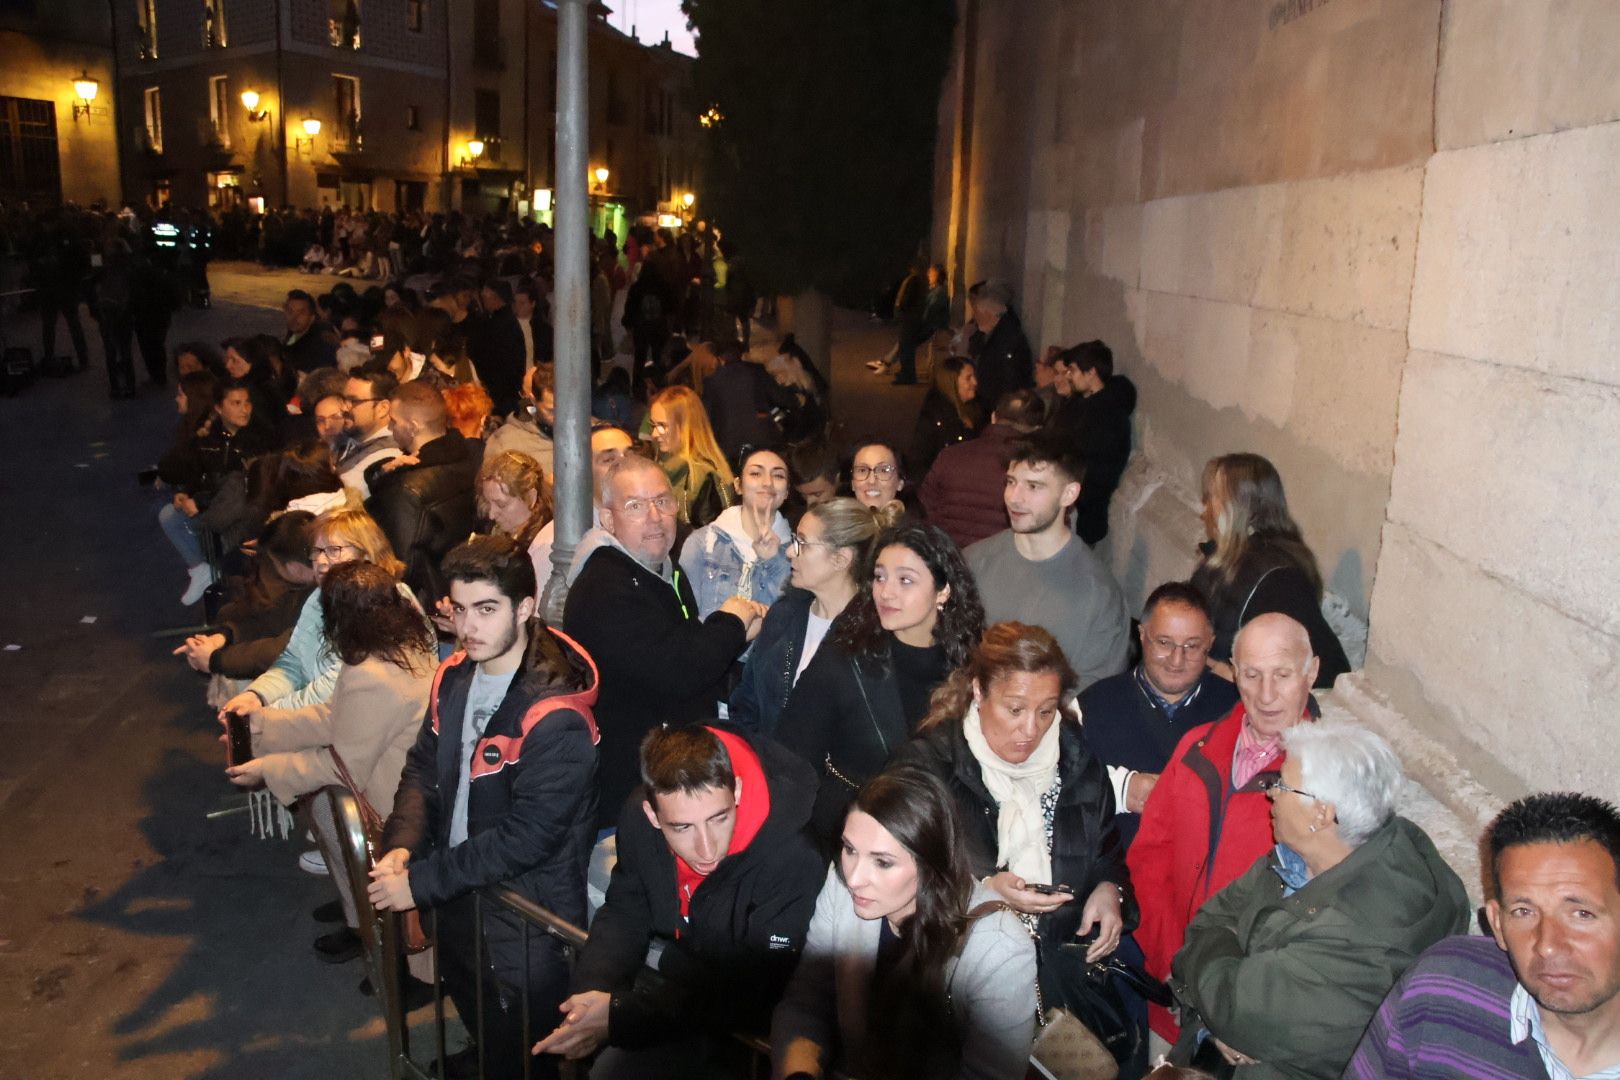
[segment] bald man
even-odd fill
[[[1310,690],[1318,668],[1305,627],[1285,614],[1271,613],[1255,617],[1238,632],[1232,658],[1240,701],[1224,718],[1189,731],[1177,746],[1143,810],[1140,829],[1128,853],[1128,867],[1141,905],[1141,922],[1135,934],[1152,975],[1165,979],[1190,921],[1204,901],[1238,877],[1274,845],[1265,788],[1278,777],[1283,759],[1282,735],[1291,727],[1320,715]],[[1169,1011],[1155,1005],[1149,1012],[1153,1033],[1173,1044],[1179,1032]]]
[[[476,529],[475,481],[480,459],[473,446],[448,424],[448,413],[441,393],[428,382],[414,381],[401,384],[389,395],[390,429],[402,456],[381,461],[366,471],[366,482],[371,494],[365,504],[406,566],[404,581],[428,610],[447,592],[438,567],[443,556]]]

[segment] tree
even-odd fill
[[[880,284],[901,274],[930,228],[938,96],[947,67],[956,17],[955,0],[683,0],[683,8],[699,40],[693,79],[701,109],[712,105],[720,118],[708,128],[703,207],[744,253],[755,285],[826,311],[825,297],[863,301]],[[825,345],[818,352],[801,330],[800,337],[818,360],[825,363]]]

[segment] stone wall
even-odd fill
[[[964,0],[959,59],[942,95],[934,249],[949,259],[955,286],[991,276],[1012,282],[1035,349],[1101,336],[1140,389],[1136,457],[1114,506],[1108,550],[1132,599],[1192,566],[1198,471],[1209,456],[1244,448],[1272,458],[1329,584],[1329,611],[1364,670],[1340,684],[1341,702],[1402,739],[1410,763],[1469,828],[1501,799],[1531,787],[1570,786],[1620,795],[1607,761],[1612,735],[1600,708],[1620,687],[1620,503],[1620,325],[1617,321],[1620,137],[1620,5],[1598,0]]]

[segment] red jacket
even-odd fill
[[[1168,979],[1172,958],[1181,947],[1187,927],[1203,902],[1247,871],[1273,844],[1269,802],[1259,785],[1263,779],[1277,776],[1283,760],[1255,776],[1239,791],[1231,791],[1232,761],[1246,712],[1241,700],[1224,719],[1195,728],[1182,738],[1144,807],[1140,828],[1128,852],[1127,863],[1142,913],[1135,937],[1145,955],[1147,970],[1158,979]],[[1173,1044],[1179,1032],[1167,1009],[1150,1005],[1150,1026]]]

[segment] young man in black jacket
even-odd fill
[[[597,1065],[611,1075],[627,1072],[667,1076],[704,1075],[738,1055],[731,1032],[763,1033],[801,950],[826,867],[808,826],[818,778],[805,762],[768,740],[721,727],[655,728],[641,744],[642,784],[624,804],[619,826],[619,857],[605,901],[576,960],[573,996],[562,1004],[563,1022],[534,1049],[578,1060],[606,1044],[612,1047]],[[638,979],[651,947],[657,954],[658,977]]]
[[[592,713],[598,682],[591,658],[569,640],[534,620],[535,577],[526,551],[508,537],[491,536],[470,540],[447,555],[444,566],[461,647],[438,670],[421,734],[406,761],[368,893],[379,910],[434,909],[441,975],[462,1019],[473,1029],[478,982],[484,982],[484,1058],[486,1078],[522,1075],[522,987],[528,983],[530,1030],[546,1030],[567,990],[567,963],[560,944],[547,934],[531,934],[527,942],[504,920],[487,920],[483,972],[475,971],[474,890],[501,884],[574,923],[586,922],[585,874],[595,832],[597,731]]]

